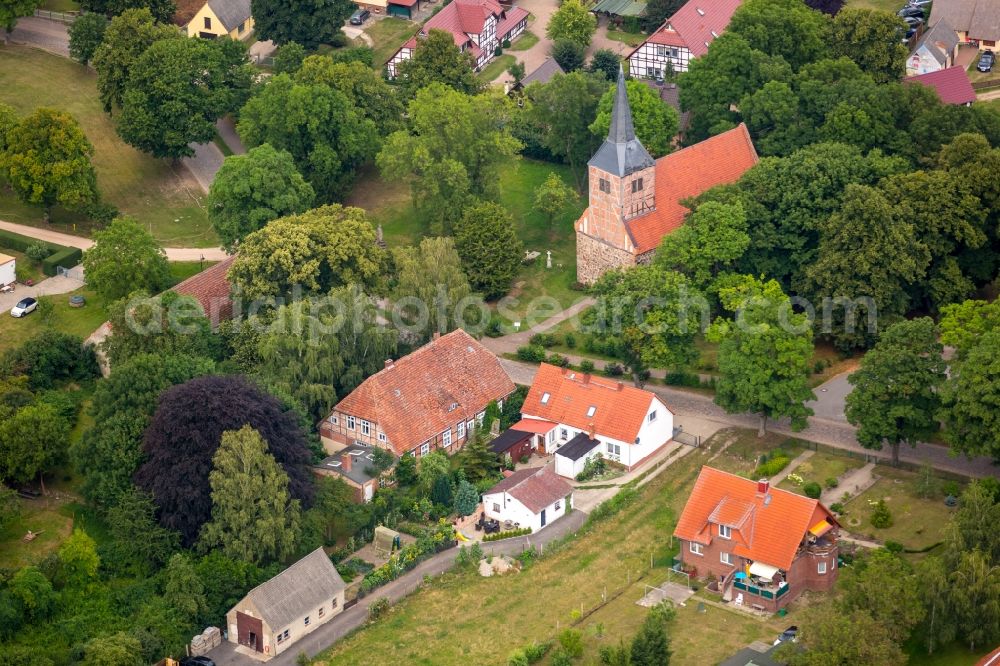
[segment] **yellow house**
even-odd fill
[[[187,25],[187,36],[192,37],[198,37],[212,39],[219,37],[228,36],[236,40],[243,40],[253,32],[253,19],[251,15],[250,0],[208,0],[194,16]]]

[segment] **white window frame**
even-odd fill
[[[325,609],[324,607],[320,607],[317,612],[318,618],[322,619],[324,617],[325,613]]]
[[[371,424],[369,421],[362,419],[360,422],[362,435],[366,436],[370,436],[371,432]]]
[[[732,530],[731,526],[719,524],[718,527],[718,537],[725,539],[732,539]]]
[[[553,510],[556,511],[560,510],[561,506],[561,501],[557,500],[554,504],[553,506]]]
[[[549,392],[544,392],[541,398],[541,404],[548,404],[549,399],[550,401],[551,396]]]
[[[493,505],[493,509],[494,513],[499,513],[500,511],[500,504],[494,501]]]
[[[387,442],[387,437],[385,433],[383,432],[379,432],[377,437],[379,441],[383,443]]]
[[[452,443],[452,433],[450,428],[442,432],[442,443],[444,447],[450,447]]]
[[[485,416],[485,411],[482,411],[476,415],[476,421],[478,426],[482,426]]]
[[[825,575],[827,572],[828,566],[826,561],[819,561],[817,565],[817,575]]]
[[[588,417],[592,417],[595,415],[596,411],[596,406],[591,405],[593,406],[589,406],[586,415]]]
[[[504,399],[500,399],[498,402],[498,410],[501,412],[503,412]]]
[[[703,545],[692,541],[689,544],[689,549],[690,553],[700,556],[704,555]]]
[[[461,421],[456,425],[457,437],[458,439],[462,439],[465,435],[465,421]]]
[[[467,432],[471,433],[475,426],[475,420],[468,420],[466,424],[466,426]]]
[[[331,609],[336,609],[338,606],[338,599],[336,598],[335,597],[332,601],[331,605]]]
[[[554,428],[552,429],[546,433],[546,442],[547,444],[551,444],[554,442],[555,438],[555,430]]]
[[[337,416],[332,414],[329,418],[329,422],[334,425],[338,425],[339,424],[339,420]]]
[[[560,428],[560,438],[564,441],[568,440],[568,430],[565,428]]]
[[[651,411],[648,417],[648,421],[651,423],[655,421],[657,417],[657,410],[652,410],[654,411]]]
[[[621,448],[620,444],[615,443],[611,442],[606,442],[606,450],[609,456],[620,457],[621,453]]]
[[[303,622],[304,626],[309,626],[310,622],[310,616],[305,616]]]
[[[348,415],[346,418],[346,425],[349,430],[355,430],[356,420],[354,416]]]
[[[720,552],[720,562],[727,565],[731,566],[733,565],[731,555],[729,552]]]
[[[429,442],[424,442],[420,447],[420,454],[421,456],[426,455],[430,452],[430,442],[428,441]]]

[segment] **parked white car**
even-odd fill
[[[19,318],[31,313],[37,308],[37,299],[29,297],[21,300],[12,308],[10,312],[11,316]]]

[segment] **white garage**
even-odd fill
[[[16,258],[0,253],[0,286],[5,286],[14,283],[16,280]]]
[[[558,449],[555,454],[555,473],[560,476],[573,479],[583,471],[586,462],[598,454],[601,450],[601,442],[585,433],[581,432]]]

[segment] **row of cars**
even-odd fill
[[[902,39],[903,45],[909,45],[911,41],[916,35],[921,26],[925,24],[932,0],[909,0],[907,4],[898,11],[897,15],[907,24],[908,28]]]

